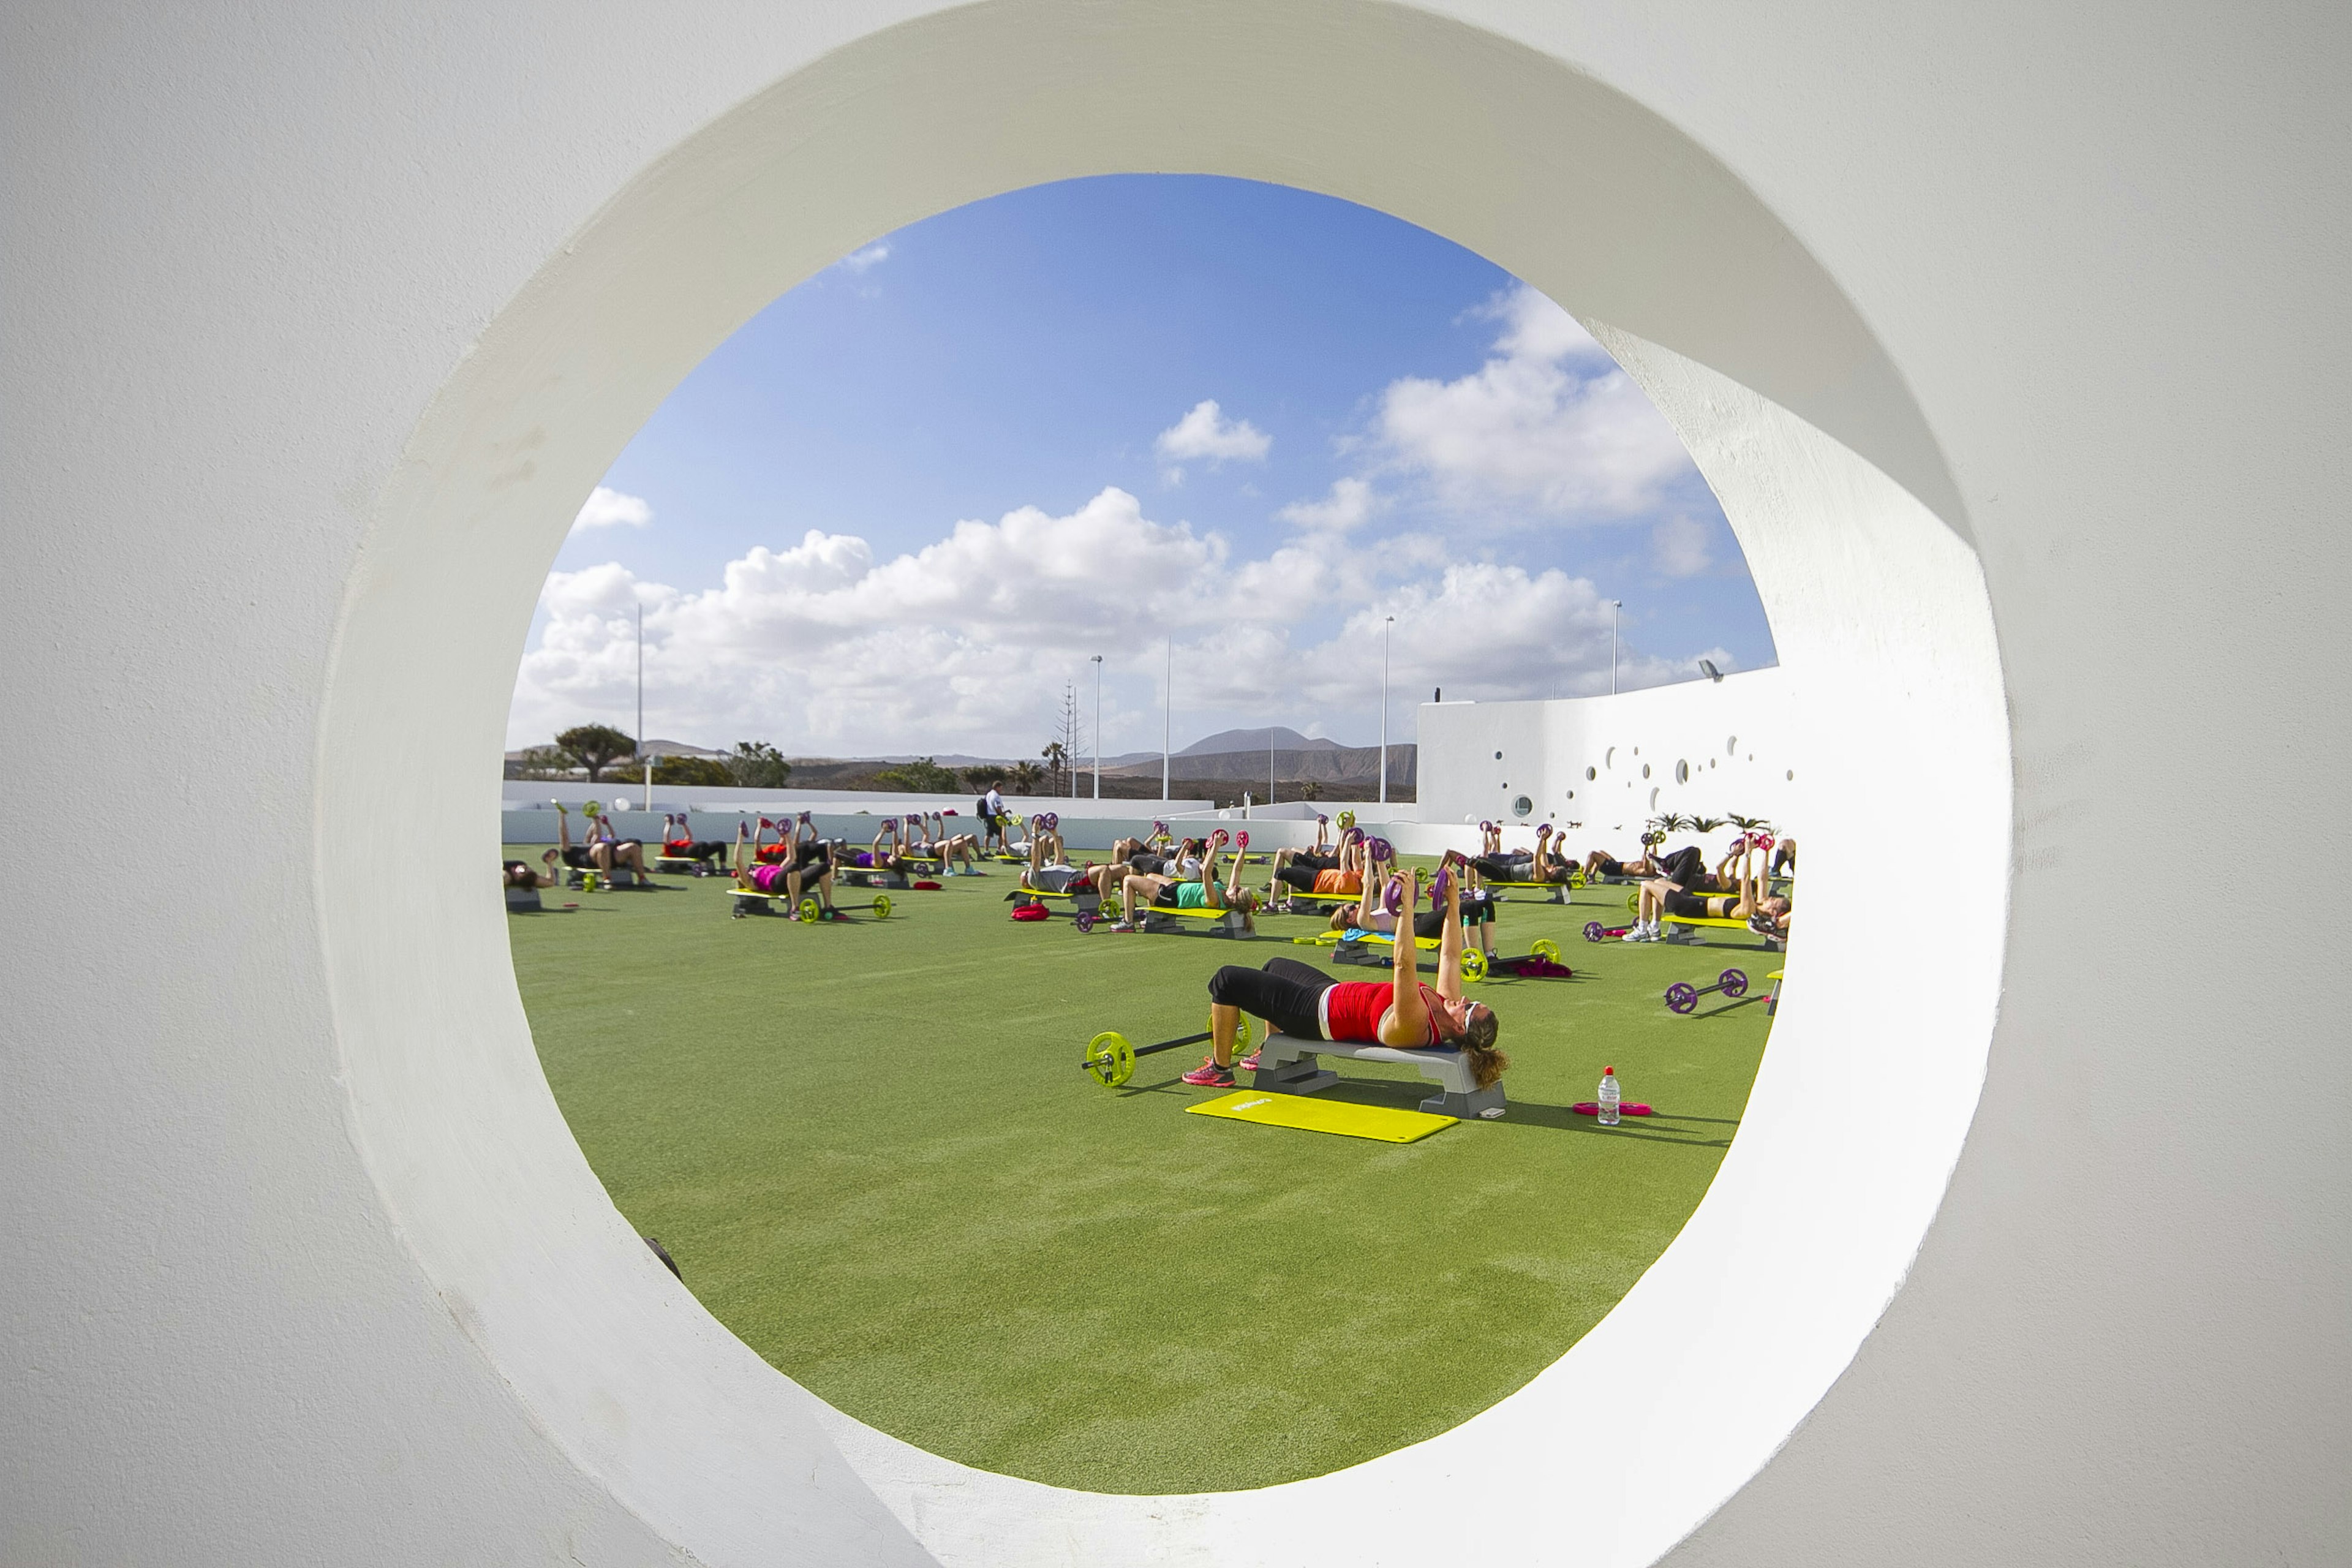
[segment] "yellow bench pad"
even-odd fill
[[[1186,1108],[1188,1112],[1265,1125],[1399,1143],[1412,1142],[1455,1124],[1458,1119],[1419,1111],[1321,1100],[1295,1094],[1267,1094],[1244,1089]]]

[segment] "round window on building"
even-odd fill
[[[1514,814],[1523,819],[1532,812],[1534,804],[1528,796],[1522,795],[1516,797],[1513,804]]]
[[[1646,780],[1651,776],[1651,769],[1649,764],[1644,763],[1642,769],[1642,777]]]
[[[1677,760],[1675,770],[1675,777],[1677,784],[1687,783],[1690,772],[1689,764],[1686,760]]]
[[[1591,766],[1587,766],[1586,774],[1588,781],[1597,780],[1597,769]]]
[[[1734,734],[1727,740],[1726,755],[1737,755],[1737,738]]]

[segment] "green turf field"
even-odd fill
[[[1324,1473],[1438,1433],[1505,1396],[1561,1354],[1624,1293],[1694,1210],[1738,1125],[1769,1032],[1760,984],[1776,953],[1582,941],[1586,919],[1624,919],[1624,889],[1587,889],[1572,909],[1509,903],[1497,931],[1504,953],[1552,935],[1575,980],[1492,980],[1477,989],[1501,1017],[1510,1114],[1400,1146],[1180,1114],[1216,1092],[1175,1083],[1201,1048],[1145,1057],[1126,1089],[1104,1089],[1076,1066],[1090,1036],[1114,1026],[1138,1044],[1205,1028],[1205,978],[1220,963],[1321,955],[1279,939],[1315,929],[1307,920],[1262,915],[1258,942],[1093,932],[1007,919],[1013,867],[898,895],[893,919],[809,927],[779,919],[730,920],[725,881],[665,878],[654,892],[548,893],[549,913],[509,918],[515,966],[545,1071],[572,1129],[623,1214],[669,1247],[698,1300],[763,1357],[845,1412],[912,1443],[977,1467],[1078,1489],[1140,1492],[1247,1488]],[[1672,980],[1710,981],[1727,963],[1748,971],[1750,1001],[1675,1017],[1659,1000]],[[1591,1097],[1604,1063],[1663,1116],[1604,1131],[1567,1107]],[[1342,1062],[1339,1094],[1411,1108],[1425,1091],[1403,1072]]]

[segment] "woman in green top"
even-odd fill
[[[1257,905],[1256,895],[1240,887],[1244,857],[1235,853],[1226,881],[1221,886],[1215,879],[1216,862],[1223,850],[1212,847],[1198,880],[1152,874],[1129,874],[1122,884],[1123,918],[1106,929],[1114,931],[1134,931],[1138,905],[1171,910],[1237,909],[1244,912],[1245,927],[1254,933],[1254,911]]]

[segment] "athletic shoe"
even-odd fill
[[[1131,933],[1139,929],[1134,923],[1122,920],[1109,923],[1100,929],[1116,933]]]
[[[1627,942],[1640,942],[1649,941],[1646,925],[1638,923],[1626,931],[1622,940]]]
[[[1255,1072],[1259,1070],[1259,1055],[1254,1050],[1250,1055],[1241,1059],[1237,1065],[1240,1068]]]
[[[1230,1089],[1235,1087],[1235,1081],[1232,1068],[1218,1066],[1211,1057],[1199,1068],[1181,1076],[1181,1081],[1191,1085]]]

